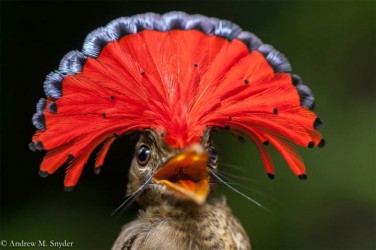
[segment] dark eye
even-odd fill
[[[212,166],[217,164],[218,158],[218,154],[217,150],[213,147],[210,147],[208,150],[209,157],[209,161]]]
[[[149,146],[145,145],[141,145],[137,153],[137,160],[139,165],[144,166],[148,163],[151,157],[151,150]]]

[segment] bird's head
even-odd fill
[[[152,130],[148,130],[140,136],[140,138],[135,147],[135,154],[130,169],[128,186],[127,190],[128,196],[134,194],[139,193],[136,199],[141,203],[155,203],[160,204],[163,200],[170,203],[191,202],[200,205],[204,203],[213,185],[211,179],[211,172],[217,170],[218,160],[218,154],[211,141],[209,132],[205,133],[201,138],[200,142],[189,145],[183,148],[174,148],[168,145],[163,139],[161,135]]]

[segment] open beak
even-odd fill
[[[165,163],[156,173],[153,178],[155,182],[164,184],[169,188],[178,194],[200,205],[204,203],[209,193],[209,185],[208,180],[209,178],[207,166],[208,159],[208,155],[205,149],[199,144],[195,144],[185,149],[180,153]]]

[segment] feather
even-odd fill
[[[65,185],[70,187],[76,184],[84,166],[93,150],[104,142],[97,156],[95,167],[101,166],[108,151],[115,139],[112,134],[120,135],[132,131],[141,131],[153,129],[162,135],[165,142],[171,147],[182,148],[199,141],[203,133],[214,126],[245,134],[256,144],[268,174],[274,174],[274,168],[269,152],[263,143],[270,142],[282,155],[296,174],[306,173],[300,157],[287,140],[301,146],[318,146],[323,144],[321,134],[315,130],[322,124],[316,115],[308,109],[314,101],[311,90],[303,84],[299,76],[290,74],[291,67],[286,58],[271,46],[264,44],[254,34],[242,31],[238,26],[228,21],[180,12],[171,12],[164,15],[151,13],[118,19],[90,33],[84,42],[83,51],[72,51],[63,58],[58,71],[54,71],[47,76],[44,86],[47,97],[39,102],[33,122],[38,129],[32,140],[31,149],[35,149],[36,142],[48,151],[41,165],[41,171],[52,173],[67,161],[68,155],[74,155],[67,170]]]
[[[293,172],[298,176],[302,175],[306,173],[305,167],[302,159],[293,146],[287,142],[282,139],[279,139],[275,137],[269,136],[267,136],[268,140],[281,154],[288,164]]]
[[[269,151],[262,142],[266,141],[262,139],[261,140],[258,138],[263,138],[262,136],[258,135],[256,135],[254,129],[251,133],[247,133],[247,135],[257,147],[261,155],[262,160],[266,171],[269,175],[273,175],[274,177],[274,165],[270,155]]]
[[[102,166],[104,162],[106,155],[113,142],[114,142],[116,138],[114,136],[112,137],[107,139],[104,143],[100,151],[98,152],[95,164],[95,168],[98,168]]]

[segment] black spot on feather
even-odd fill
[[[270,173],[267,173],[267,175],[269,178],[273,180],[275,177],[275,175]]]
[[[33,152],[37,151],[36,150],[35,146],[33,142],[32,142],[28,144],[29,149]]]
[[[72,189],[75,187],[71,186],[65,186],[64,189],[65,192],[69,192],[73,190]]]
[[[38,173],[40,177],[45,178],[49,176],[48,172],[44,171],[41,171],[41,169]]]
[[[42,151],[44,147],[43,143],[41,141],[38,141],[34,142],[35,149],[39,151]]]
[[[316,118],[314,121],[313,125],[314,129],[318,130],[319,129],[323,126],[323,123],[321,119],[320,118]]]
[[[52,102],[48,104],[48,109],[50,113],[55,114],[57,113],[57,108],[58,108],[56,103],[54,102]]]
[[[97,176],[98,175],[101,173],[101,167],[96,167],[94,168],[94,172]]]
[[[326,143],[325,139],[321,139],[321,140],[318,145],[319,148],[323,148],[326,144]]]
[[[301,180],[306,180],[307,179],[307,175],[305,174],[300,174],[302,175],[298,175],[298,178]]]

